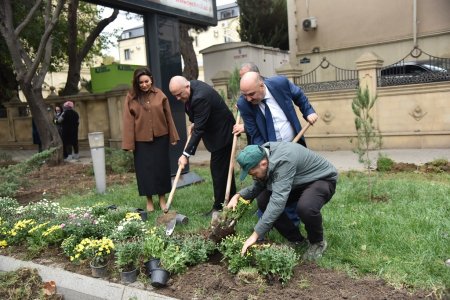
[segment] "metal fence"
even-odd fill
[[[441,58],[430,55],[417,47],[415,47],[409,54],[399,61],[393,64],[377,69],[377,85],[381,87],[386,86],[404,85],[444,81],[450,81],[450,58]]]
[[[309,73],[296,77],[294,77],[294,83],[302,88],[306,92],[313,92],[335,90],[351,89],[355,89],[359,86],[358,74],[357,70],[344,69],[337,67],[331,63],[324,57],[319,65]],[[318,82],[317,79],[318,78],[317,73],[322,69],[326,69],[330,68],[330,67],[334,69],[333,74],[336,80],[328,81],[324,81]]]

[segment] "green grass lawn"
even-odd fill
[[[318,264],[324,267],[344,271],[352,276],[373,275],[384,279],[392,285],[416,289],[420,288],[433,291],[441,291],[450,288],[450,267],[445,265],[445,261],[450,258],[450,175],[445,173],[438,174],[404,173],[375,175],[375,194],[382,197],[383,201],[375,202],[369,201],[367,197],[367,178],[365,174],[354,172],[341,174],[334,197],[322,210],[324,221],[325,236],[328,242],[328,250]],[[176,233],[203,231],[208,228],[210,219],[201,215],[211,208],[213,201],[212,184],[208,169],[195,167],[191,169],[203,178],[204,182],[179,189],[175,193],[171,208],[189,217],[189,224],[176,227]],[[145,208],[145,198],[138,196],[136,184],[132,184],[125,186],[108,186],[106,194],[69,195],[60,199],[61,206],[85,206],[101,202],[107,204],[124,205]],[[250,235],[257,220],[255,215],[256,207],[253,202],[253,209],[240,220],[237,227],[239,233]],[[286,242],[277,232],[273,231],[268,234],[269,239],[278,242]],[[153,222],[162,212],[158,210],[149,217],[149,222]],[[247,178],[243,185],[249,184],[251,180]]]

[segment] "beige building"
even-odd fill
[[[290,60],[292,65],[298,64],[302,61],[307,63],[300,64],[304,74],[317,66],[323,57],[341,68],[350,69],[355,69],[355,61],[366,52],[373,52],[384,59],[383,65],[390,65],[402,59],[416,46],[433,56],[442,57],[450,57],[450,1],[446,0],[340,0],[308,0],[302,1],[288,0],[288,9]]]

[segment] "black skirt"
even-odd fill
[[[152,142],[135,142],[134,160],[139,196],[148,196],[165,194],[171,191],[171,174],[169,152],[169,135],[155,138]]]

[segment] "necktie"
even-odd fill
[[[265,110],[266,126],[268,138],[268,141],[277,141],[272,115],[270,111],[269,107],[266,102],[266,98],[261,101],[265,104]]]

